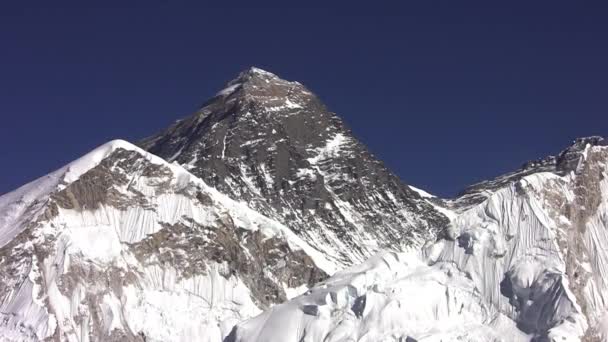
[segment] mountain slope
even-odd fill
[[[238,321],[251,316],[326,277],[326,272],[335,272],[335,266],[282,225],[226,197],[180,167],[166,162],[124,141],[114,141],[104,145],[65,167],[0,198],[0,341],[38,341],[48,339],[66,341],[220,341]]]
[[[602,341],[608,340],[608,288],[607,284],[608,238],[608,147],[602,138],[592,137],[578,140],[562,153],[534,166],[529,163],[520,171],[475,186],[450,203],[455,210],[447,236],[429,247],[403,254],[385,253],[347,271],[341,272],[314,287],[306,294],[274,308],[255,318],[239,324],[231,334],[230,341],[430,341],[451,340],[474,341]]]
[[[360,262],[381,248],[400,250],[408,246],[420,246],[440,233],[448,220],[416,192],[403,183],[366,149],[352,134],[340,118],[328,111],[318,98],[299,83],[286,81],[268,72],[256,68],[252,68],[242,73],[192,116],[177,122],[166,130],[140,143],[143,148],[168,160],[177,162],[212,186],[236,200],[247,202],[250,207],[285,224],[309,244],[316,246],[339,264],[344,265]]]

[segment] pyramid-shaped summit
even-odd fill
[[[140,144],[143,148],[170,161],[179,163],[206,182],[235,199],[247,202],[254,209],[285,224],[306,241],[328,252],[338,263],[346,265],[363,260],[382,247],[399,248],[420,244],[436,235],[447,223],[447,219],[405,184],[358,141],[340,118],[326,108],[317,96],[300,83],[284,80],[269,72],[256,68],[250,68],[231,81],[194,114],[177,122],[159,134],[143,140]]]
[[[254,67],[252,67],[239,73],[237,77],[227,83],[225,87],[216,94],[217,97],[234,99],[237,98],[247,98],[249,102],[255,102],[262,106],[271,107],[276,107],[275,112],[279,107],[286,106],[299,106],[292,101],[298,100],[298,95],[312,95],[307,89],[297,82],[291,82],[280,78],[276,75],[270,72]]]
[[[262,69],[254,66],[251,67],[241,72],[237,78],[237,79],[241,79],[244,80],[250,78],[256,78],[254,77],[273,79],[278,79],[279,77],[275,74],[271,72]]]

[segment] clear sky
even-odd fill
[[[368,1],[369,8],[348,2],[326,1],[336,7],[325,7],[300,0],[300,8],[227,1],[230,7],[205,7],[198,2],[164,1],[96,1],[99,7],[87,7],[93,1],[2,1],[0,9],[0,193],[4,193],[53,170],[112,138],[135,141],[158,131],[180,117],[187,116],[241,70],[254,65],[307,85],[350,125],[358,137],[406,182],[440,195],[451,196],[468,184],[518,168],[523,162],[557,152],[577,136],[608,135],[608,1],[391,1],[389,5]]]

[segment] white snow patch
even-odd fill
[[[295,109],[302,108],[302,106],[289,100],[290,99],[286,99],[285,102],[285,106],[286,108]]]
[[[99,262],[110,262],[121,254],[122,247],[118,236],[115,230],[110,226],[99,225],[99,226],[82,227],[68,228],[64,234],[69,238],[68,253],[80,252],[87,258]]]
[[[227,96],[235,92],[242,84],[238,83],[237,83],[223,89],[217,93],[216,92],[216,96]]]
[[[308,160],[312,165],[316,164],[320,161],[326,159],[338,156],[343,146],[349,142],[349,138],[341,133],[339,133],[327,141],[325,146],[317,149],[317,155],[312,158],[308,158]]]

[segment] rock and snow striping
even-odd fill
[[[54,173],[0,198],[2,205],[10,209],[17,203],[24,203],[23,217],[11,217],[3,222],[25,222],[18,231],[5,229],[10,240],[0,251],[0,336],[16,341],[35,341],[53,338],[70,341],[107,340],[160,341],[221,340],[237,321],[250,317],[269,305],[288,299],[285,291],[311,285],[336,267],[284,226],[221,194],[179,166],[171,164],[124,141],[114,141],[104,145]]]

